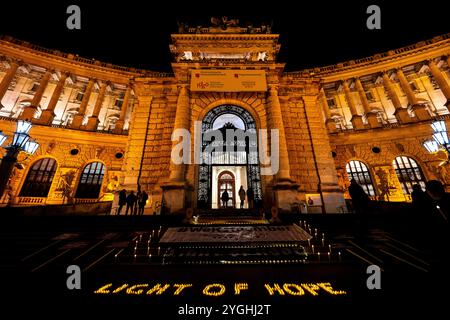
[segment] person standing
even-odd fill
[[[229,196],[227,190],[224,190],[224,191],[221,196],[221,198],[223,205],[224,208],[227,208],[227,204],[229,200]]]
[[[118,209],[116,214],[119,215],[120,215],[121,211],[123,207],[127,202],[126,200],[127,200],[126,190],[124,189],[122,189],[119,193]]]
[[[243,187],[244,186],[241,186],[238,193],[240,200],[240,207],[241,209],[244,208],[244,203],[246,196],[246,192]]]
[[[247,196],[248,206],[251,210],[254,206],[254,193],[252,188],[250,186],[247,190]]]
[[[130,215],[132,215],[134,210],[134,206],[136,202],[137,197],[136,196],[134,193],[134,191],[131,191],[129,195],[127,196],[126,201],[127,206],[126,208],[125,215],[128,215],[129,208],[130,210],[131,208]]]
[[[368,215],[370,198],[365,192],[361,185],[358,184],[354,178],[353,178],[348,189],[352,202],[353,209],[356,214],[356,223],[355,238],[362,240],[366,240],[368,233]]]
[[[143,215],[144,213],[144,209],[148,199],[148,194],[144,191],[143,190],[138,201],[139,208],[138,215]]]

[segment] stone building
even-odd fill
[[[277,60],[279,37],[266,26],[243,28],[232,23],[225,27],[180,27],[179,33],[171,35],[172,73],[161,73],[118,66],[40,47],[8,37],[0,39],[0,129],[10,137],[3,146],[11,142],[17,119],[28,119],[34,124],[29,134],[41,144],[35,155],[20,154],[2,200],[3,205],[35,205],[111,201],[116,190],[145,190],[151,195],[145,212],[150,215],[163,205],[167,212],[174,213],[190,208],[217,208],[221,206],[220,195],[226,189],[231,198],[229,206],[237,206],[238,188],[253,188],[255,206],[268,209],[274,206],[284,210],[297,209],[310,212],[346,212],[346,192],[350,178],[356,178],[370,196],[381,201],[410,201],[412,184],[438,178],[446,185],[450,183],[446,168],[447,152],[428,153],[422,143],[432,136],[431,123],[436,120],[448,121],[450,94],[450,34],[439,36],[424,42],[362,59],[295,72],[284,72],[284,63]],[[249,149],[207,153],[203,139],[211,129],[224,130],[228,128],[254,134],[265,128],[270,138],[265,142],[260,134],[252,153]],[[171,161],[172,150],[182,141],[172,135],[175,129],[186,129],[191,135],[188,141],[190,163],[178,164]],[[269,164],[261,160],[262,152],[274,153],[274,146],[278,151],[278,169],[275,174],[264,174]],[[277,143],[272,145],[272,129],[278,130]],[[211,163],[201,160],[206,153]],[[200,153],[200,162],[194,161]]]

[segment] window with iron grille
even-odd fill
[[[25,197],[47,197],[53,180],[54,175],[56,171],[56,161],[52,158],[44,158],[35,162],[30,168],[25,181],[23,185],[19,195]]]
[[[375,190],[372,181],[370,173],[367,166],[361,161],[352,160],[347,163],[346,168],[349,180],[355,179],[358,184],[363,188],[367,195],[371,196],[375,196]]]
[[[100,191],[105,171],[104,165],[100,162],[92,162],[85,166],[81,175],[80,180],[76,193],[76,198],[85,198],[94,199],[99,197]]]
[[[411,194],[412,190],[412,186],[415,184],[419,184],[424,191],[425,189],[425,181],[424,176],[420,167],[415,160],[409,157],[403,156],[399,156],[394,159],[393,164],[395,171],[403,190],[403,194]]]

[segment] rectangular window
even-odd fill
[[[328,100],[327,98],[327,103],[329,108],[332,109],[336,107],[335,99],[333,98],[329,98]]]
[[[374,102],[376,101],[374,97],[370,91],[367,91],[365,92],[367,100],[370,102]]]
[[[82,101],[84,96],[84,92],[81,92],[81,91],[77,93],[76,100],[77,101],[81,102]]]

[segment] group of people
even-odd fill
[[[426,182],[426,191],[423,191],[421,186],[415,183],[412,187],[413,190],[411,195],[414,212],[419,215],[425,214],[429,214],[430,219],[433,219],[448,222],[450,211],[450,194],[445,192],[445,188],[441,182],[437,180],[430,180]],[[350,196],[352,199],[352,203],[355,213],[366,213],[369,209],[370,199],[361,186],[357,183],[355,179],[352,179],[348,189]]]
[[[240,209],[244,208],[244,203],[247,196],[248,208],[253,208],[254,204],[254,193],[253,188],[249,187],[246,192],[243,186],[241,186],[238,192],[238,193],[240,200]],[[228,206],[228,201],[230,200],[230,196],[227,191],[225,189],[221,195],[222,207],[227,208]]]
[[[118,209],[116,215],[120,215],[123,207],[126,205],[125,215],[128,215],[129,210],[131,215],[144,215],[144,209],[148,199],[148,194],[144,191],[138,191],[136,195],[132,190],[127,196],[127,191],[124,189],[119,192]]]

